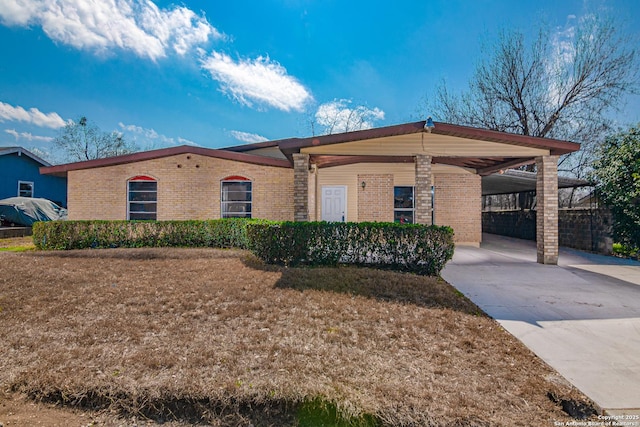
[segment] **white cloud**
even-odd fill
[[[190,140],[180,137],[178,137],[177,140],[181,145],[187,145],[198,146],[200,145]]]
[[[240,131],[233,130],[229,132],[232,137],[240,141],[250,143],[257,143],[267,141],[269,139],[257,134],[244,132]]]
[[[575,47],[574,42],[576,29],[574,25],[568,25],[561,29],[557,29],[552,35],[551,43],[553,50],[551,60],[552,66],[563,66],[572,62],[575,54]]]
[[[351,107],[352,101],[345,99],[340,99],[319,105],[315,115],[317,123],[325,129],[322,133],[330,134],[360,130],[373,128],[376,121],[385,119],[385,112],[376,107],[371,109],[362,105]]]
[[[227,55],[215,52],[208,56],[202,46],[211,40],[228,38],[207,21],[204,13],[198,14],[183,5],[160,8],[149,0],[0,0],[0,23],[13,26],[40,26],[50,39],[83,50],[88,50],[103,54],[118,49],[131,52],[137,56],[155,61],[174,52],[180,56],[192,52],[203,59],[201,64],[220,85],[221,91],[246,106],[269,106],[285,111],[302,111],[305,103],[312,99],[310,92],[293,77],[288,75],[286,69],[276,62],[264,57],[234,61]]]
[[[564,27],[557,27],[555,31],[550,36],[551,50],[550,54],[546,59],[546,70],[549,75],[553,77],[549,83],[549,101],[551,108],[557,108],[557,105],[563,102],[563,94],[568,86],[573,85],[574,77],[571,71],[576,55],[576,40],[577,32],[576,21],[577,19],[575,15],[568,15],[566,23]]]
[[[42,127],[57,129],[64,127],[67,123],[55,112],[47,113],[42,112],[36,108],[31,108],[26,111],[23,107],[17,106],[15,107],[6,103],[0,102],[0,122],[9,121],[18,121],[27,123]]]
[[[15,137],[16,141],[22,139],[30,141],[50,142],[55,138],[51,137],[34,135],[28,132],[18,132],[14,129],[5,129],[5,133],[9,134]]]
[[[302,111],[305,104],[312,99],[310,92],[293,77],[287,74],[287,70],[277,62],[261,56],[253,60],[249,59],[241,59],[235,61],[227,55],[219,52],[213,52],[210,56],[202,59],[202,67],[210,73],[212,77],[220,83],[222,92],[246,106],[253,107],[255,103],[272,107],[288,112],[292,110]]]
[[[100,0],[96,1],[76,0],[0,0],[0,20],[3,24],[20,26],[39,25],[52,40],[67,44],[79,49],[87,49],[103,52],[115,48],[131,51],[138,56],[154,60],[167,56],[167,51],[173,51],[182,56],[207,40],[225,37],[209,23],[206,18],[183,6],[174,7],[170,9],[161,9],[150,0]]]
[[[123,131],[128,132],[134,135],[133,138],[136,142],[140,143],[141,142],[145,144],[143,148],[147,150],[164,147],[182,145],[189,145],[198,146],[197,143],[181,137],[175,138],[166,136],[157,132],[153,129],[145,128],[135,125],[126,125],[120,121],[119,126]]]

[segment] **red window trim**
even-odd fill
[[[245,177],[236,175],[232,175],[234,176],[229,176],[225,178],[222,179],[222,181],[251,181],[251,180]]]
[[[153,178],[148,176],[142,175],[138,175],[140,176],[136,176],[129,179],[128,181],[155,181],[157,180]]]

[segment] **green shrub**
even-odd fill
[[[612,251],[614,255],[622,257],[631,258],[636,258],[636,259],[640,258],[640,248],[635,248],[619,243],[613,243]]]
[[[276,222],[248,219],[221,219],[201,221],[60,221],[38,222],[33,225],[33,239],[35,247],[42,250],[61,250],[95,248],[138,247],[206,247],[250,249],[267,263],[294,266],[300,265],[333,266],[340,264],[350,264],[405,271],[426,275],[437,275],[452,256],[454,248],[452,228],[447,227],[377,223]]]
[[[187,247],[248,248],[246,228],[247,224],[259,220],[241,219],[218,219],[220,220],[192,221],[61,221],[38,222],[33,225],[33,242],[38,249],[61,250],[93,248],[138,247]]]
[[[327,265],[350,264],[405,271],[426,275],[438,275],[448,260],[452,257],[454,248],[452,228],[446,227],[415,225],[403,225],[392,223],[336,223],[314,222],[249,223],[247,231],[251,251],[266,262],[288,266],[307,265]]]

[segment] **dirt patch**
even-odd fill
[[[81,411],[68,408],[64,409],[54,405],[35,402],[26,397],[15,394],[0,393],[0,423],[5,427],[27,427],[36,426],[59,427],[79,426],[90,425],[96,421],[92,414],[85,411]]]
[[[206,249],[115,249],[59,252],[1,253],[0,300],[1,340],[5,349],[0,355],[0,388],[41,401],[97,411],[88,413],[116,423],[124,419],[203,423],[210,425],[302,425],[309,402],[322,402],[335,419],[369,421],[360,425],[449,426],[453,425],[530,426],[571,419],[548,397],[549,393],[561,400],[584,402],[588,400],[496,323],[441,279],[360,268],[285,269],[265,266],[245,251]]]

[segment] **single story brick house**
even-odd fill
[[[67,177],[69,219],[103,219],[107,220],[146,219],[168,220],[249,217],[277,220],[378,221],[411,222],[452,226],[458,244],[479,245],[482,237],[481,202],[481,177],[515,166],[537,162],[538,209],[543,212],[538,225],[538,262],[557,264],[558,245],[557,228],[557,156],[579,150],[579,144],[557,140],[524,136],[436,122],[429,120],[332,135],[270,141],[221,149],[181,146],[101,159],[41,168],[41,174]]]

